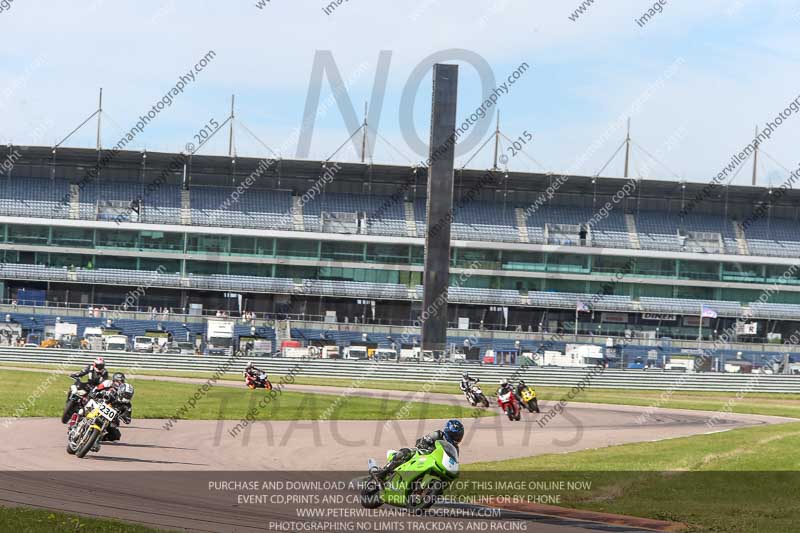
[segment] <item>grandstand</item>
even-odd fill
[[[10,175],[0,175],[0,297],[10,303],[22,288],[46,290],[48,304],[119,305],[129,291],[142,288],[135,304],[143,308],[156,305],[185,312],[192,303],[213,314],[216,309],[321,318],[350,323],[413,324],[420,314],[426,199],[426,173],[419,168],[342,163],[336,178],[315,195],[307,194],[325,167],[314,161],[273,161],[251,187],[239,185],[259,166],[259,159],[192,156],[185,167],[162,177],[174,154],[147,153],[123,152],[90,180],[86,171],[98,162],[95,150],[61,148],[54,157],[49,147],[18,147],[22,155]],[[770,195],[759,187],[721,186],[708,195],[701,184],[639,179],[636,191],[599,219],[594,215],[628,180],[571,176],[551,199],[531,210],[555,176],[497,171],[494,185],[476,187],[485,170],[458,170],[455,177],[456,201],[472,190],[480,191],[474,200],[457,202],[452,221],[452,271],[449,322],[468,319],[471,326],[529,332],[572,330],[577,316],[579,332],[655,331],[678,338],[712,337],[743,316],[759,322],[757,334],[743,340],[758,342],[790,336],[800,324],[800,273],[793,265],[800,253],[800,227],[796,208],[800,195],[790,190],[763,217],[752,220],[753,208]],[[690,199],[707,197],[697,209],[682,214]],[[697,321],[703,307],[711,308],[718,317]]]

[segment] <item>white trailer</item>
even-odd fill
[[[303,358],[310,357],[310,351],[308,347],[304,347],[284,346],[281,351],[281,356],[287,358]]]
[[[209,318],[207,322],[206,338],[207,344],[207,353],[210,355],[225,355],[229,356],[233,355],[233,336],[235,321],[231,320]]]
[[[73,337],[77,337],[78,325],[73,323],[63,322],[57,322],[54,327],[54,338],[57,340],[61,340],[65,336]]]
[[[669,362],[664,365],[664,370],[673,370],[689,372],[695,372],[695,355],[688,356],[672,355]]]
[[[343,359],[347,359],[366,360],[369,358],[366,346],[349,346],[344,348],[343,355]]]
[[[565,352],[546,350],[542,356],[542,366],[577,367],[590,367],[597,366],[604,363],[604,359],[601,346],[580,344],[567,344],[565,348]]]

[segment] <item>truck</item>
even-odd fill
[[[397,351],[393,349],[389,348],[378,348],[373,355],[373,359],[377,361],[397,361],[398,357]]]
[[[368,360],[369,359],[367,349],[365,346],[349,346],[344,348],[342,359]]]
[[[85,345],[87,349],[95,351],[100,351],[104,350],[103,329],[99,327],[86,327],[84,330],[83,337],[86,342]]]
[[[411,346],[407,347],[402,347],[399,356],[400,361],[418,361],[421,357],[421,348],[418,346]]]
[[[324,359],[338,359],[340,356],[339,348],[338,345],[325,345],[320,348],[320,357]]]
[[[209,318],[207,322],[206,338],[207,342],[207,351],[208,355],[220,355],[233,356],[233,336],[235,321],[230,320]]]
[[[263,339],[254,339],[253,342],[250,354],[256,357],[267,357],[273,355],[273,343],[271,340]]]
[[[670,355],[669,362],[664,365],[664,369],[667,370],[689,372],[695,372],[695,356],[681,355]]]
[[[77,337],[78,325],[74,323],[62,322],[57,322],[54,326],[53,335],[55,340],[60,341],[66,336],[70,338]]]
[[[543,353],[541,366],[576,367],[583,368],[604,365],[603,346],[580,344],[567,344],[563,355],[560,351],[548,350]]]
[[[124,352],[128,350],[128,338],[124,335],[113,334],[103,336],[104,351],[120,352]]]
[[[20,338],[22,338],[22,325],[18,323],[8,322],[0,324],[0,346],[16,346]]]
[[[281,350],[281,356],[287,358],[305,358],[309,356],[309,350],[307,347],[297,346],[284,346]]]
[[[155,340],[153,337],[143,336],[135,336],[133,346],[133,351],[139,353],[154,353]]]

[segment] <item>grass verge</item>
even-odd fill
[[[736,397],[736,392],[672,391],[629,389],[606,389],[587,387],[571,401],[579,402],[682,409],[716,411],[721,410],[728,401]],[[731,413],[754,414],[800,418],[800,393],[748,393],[743,400],[737,401],[731,407]],[[461,394],[457,383],[401,381],[397,380],[364,380],[358,382],[358,388],[403,391],[420,391],[424,385],[431,393]],[[320,385],[347,388],[354,386],[354,379],[304,377],[296,376],[295,383],[303,385]],[[210,373],[142,369],[137,372],[141,375],[175,377],[200,378],[207,379]],[[536,386],[537,392],[542,400],[560,400],[569,392],[569,388],[562,387]],[[222,379],[228,381],[241,381],[241,373],[226,374]],[[485,383],[483,388],[486,393],[494,393],[494,384]],[[55,365],[36,365],[37,368],[55,368]],[[0,362],[0,366],[14,366]]]
[[[691,531],[736,533],[799,532],[800,526],[795,509],[800,484],[800,423],[758,426],[718,433],[653,442],[622,445],[565,454],[553,454],[495,462],[464,465],[465,475],[505,477],[506,473],[525,472],[528,479],[591,483],[589,490],[565,490],[558,494],[560,501],[551,503],[567,507],[688,523]]]
[[[256,420],[311,420],[323,418],[335,420],[369,420],[466,418],[474,415],[475,410],[467,406],[461,407],[419,402],[358,397],[354,395],[340,396],[294,392],[285,389],[263,408],[257,408]],[[201,386],[193,384],[130,379],[135,388],[133,418],[149,418],[160,419],[174,417],[184,419],[209,420],[239,420],[256,407],[268,392],[262,389],[252,390],[245,388],[213,387],[181,416],[176,416],[176,411],[187,403]],[[0,370],[0,417],[60,417],[71,380],[66,376],[43,373],[12,370]],[[493,416],[495,411],[481,409],[479,416]],[[35,394],[40,389],[42,394]]]
[[[164,529],[157,529],[110,520],[103,520],[45,510],[33,509],[21,507],[0,507],[0,531],[34,533],[52,533],[81,532],[104,533],[165,533]]]

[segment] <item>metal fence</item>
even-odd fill
[[[297,376],[359,380],[392,380],[421,382],[432,381],[457,383],[465,369],[490,387],[505,378],[523,379],[535,385],[573,387],[587,377],[592,369],[581,368],[531,367],[523,370],[519,367],[470,364],[402,363],[388,361],[375,364],[365,361],[343,360],[307,360],[287,358],[254,359],[258,366],[272,375],[283,375],[300,366]],[[655,370],[619,370],[607,369],[601,373],[593,372],[589,386],[596,388],[662,390],[692,390],[699,391],[800,393],[800,376],[751,374],[686,373]],[[33,348],[0,348],[0,363],[70,364],[76,367],[87,363],[97,356],[103,356],[111,370],[120,369],[134,373],[143,370],[166,370],[211,373],[230,361],[230,357],[96,352]],[[240,365],[234,365],[234,374],[243,369],[248,359],[242,356]]]

